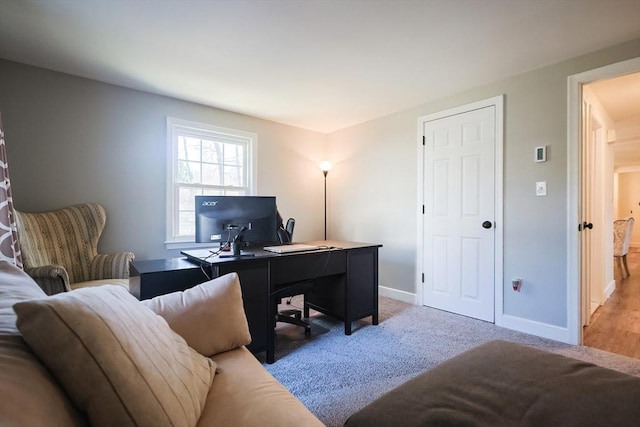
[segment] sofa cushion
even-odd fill
[[[189,345],[203,355],[209,356],[236,348],[251,343],[251,338],[244,310],[240,283],[237,273],[231,273],[185,290],[163,295],[141,302],[166,320],[171,328],[184,338]]]
[[[60,382],[79,408],[87,412],[92,425],[195,425],[200,415],[215,372],[215,363],[189,348],[184,340],[173,331],[163,319],[141,304],[122,287],[113,284],[91,288],[86,288],[45,298],[16,303],[14,307],[17,314],[17,325],[29,345]]]
[[[198,426],[231,426],[254,427],[272,426],[285,427],[320,427],[324,425],[318,419],[262,366],[255,357],[244,346],[239,348],[215,355],[213,359],[217,364],[218,370]]]
[[[0,426],[48,426],[73,427],[87,425],[83,415],[73,404],[70,399],[48,370],[33,353],[24,341],[15,323],[16,317],[12,307],[16,302],[45,297],[44,292],[26,273],[6,261],[0,261]]]
[[[640,419],[640,379],[585,362],[517,344],[501,341],[492,341],[461,354],[416,377],[379,398],[351,416],[344,425],[348,427],[389,426],[423,426],[427,425],[490,426],[637,426]]]
[[[0,260],[0,334],[20,334],[15,324],[16,318],[13,308],[14,303],[18,302],[46,296],[43,290],[39,287],[35,281],[20,269],[6,261]]]

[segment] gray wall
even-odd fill
[[[324,159],[325,135],[225,111],[50,71],[21,64],[0,60],[0,110],[3,119],[15,208],[22,211],[45,211],[83,202],[94,201],[103,204],[107,211],[107,225],[99,246],[102,252],[132,250],[138,259],[162,258],[178,252],[165,250],[166,117],[168,116],[258,133],[258,194],[275,195],[283,216],[297,218],[295,239],[302,240],[320,239],[323,235],[322,200],[323,176],[316,163]]]
[[[567,327],[567,76],[631,58],[640,56],[640,39],[627,43],[534,71],[330,134],[328,138],[329,156],[336,164],[329,177],[330,237],[384,243],[380,256],[380,284],[411,295],[417,292],[415,281],[418,207],[417,184],[418,167],[417,122],[418,117],[505,93],[504,192],[504,314],[560,327]],[[533,162],[534,147],[548,145],[546,164]],[[547,181],[548,196],[535,197],[535,181]],[[517,276],[525,279],[521,293],[510,291],[510,279]]]

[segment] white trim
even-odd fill
[[[417,292],[417,303],[424,305],[424,298],[422,278],[424,254],[423,241],[424,232],[422,207],[424,206],[424,179],[423,150],[422,139],[424,122],[434,120],[488,107],[495,106],[495,174],[494,178],[495,186],[494,222],[495,226],[494,303],[494,321],[497,325],[504,326],[503,299],[503,235],[504,231],[503,214],[503,206],[504,130],[504,94],[494,97],[419,117],[417,121],[418,164],[417,227],[417,251],[415,285]]]
[[[640,71],[640,57],[628,60],[573,75],[568,77],[567,126],[567,255],[567,336],[566,342],[570,344],[582,344],[581,300],[580,277],[579,267],[580,263],[580,242],[577,225],[580,221],[579,211],[580,169],[580,123],[582,95],[582,85],[598,80],[615,77],[633,72]]]
[[[503,327],[525,333],[562,342],[567,342],[569,335],[568,329],[554,325],[540,322],[511,315],[505,314],[502,317],[504,322]]]
[[[407,303],[412,304],[418,304],[418,302],[416,294],[388,287],[383,286],[379,286],[378,289],[379,296],[383,296]]]
[[[640,172],[640,165],[635,165],[631,166],[620,166],[616,168],[615,167],[614,173],[623,173]]]
[[[424,227],[423,223],[424,195],[424,165],[423,126],[424,128],[422,117],[417,118],[417,157],[417,177],[418,179],[416,200],[418,201],[417,212],[417,229],[415,283],[416,297],[416,303],[420,305],[424,305],[423,279],[424,243]]]
[[[604,297],[605,302],[611,295],[612,295],[616,288],[616,284],[615,280],[613,280],[605,287],[604,292],[605,299]],[[603,303],[604,305],[604,300]]]
[[[166,121],[166,199],[165,243],[166,249],[182,249],[202,246],[184,237],[174,238],[173,233],[175,219],[173,214],[176,210],[174,194],[174,188],[175,178],[174,174],[177,156],[174,150],[174,128],[180,127],[196,134],[209,134],[214,133],[224,140],[227,136],[232,140],[245,140],[247,144],[247,183],[250,196],[258,194],[257,177],[258,135],[254,133],[176,118],[167,116]]]
[[[496,116],[495,175],[495,225],[496,231],[495,240],[496,244],[495,249],[495,297],[494,320],[496,325],[505,326],[504,311],[504,268],[504,213],[503,215],[504,205],[503,194],[504,188],[504,95],[495,98]]]

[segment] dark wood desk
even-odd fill
[[[242,288],[244,306],[253,342],[247,347],[254,353],[265,351],[268,364],[274,362],[276,315],[273,302],[273,294],[292,283],[307,280],[313,281],[313,288],[305,297],[305,315],[310,308],[344,321],[346,336],[351,334],[353,321],[371,316],[373,325],[378,325],[378,250],[382,245],[334,241],[319,241],[308,243],[331,248],[307,252],[276,254],[257,248],[250,249],[256,256],[237,258],[212,258],[209,266],[202,267],[184,258],[175,258],[132,262],[130,268],[130,292],[140,299],[146,299],[171,292],[183,290],[208,280],[205,270],[212,279],[233,272],[238,272]]]

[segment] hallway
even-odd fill
[[[618,354],[640,359],[640,248],[631,248],[627,256],[630,273],[629,277],[625,279],[620,279],[620,272],[616,269],[616,290],[606,302],[592,315],[592,322],[589,326],[584,328],[584,345]]]

